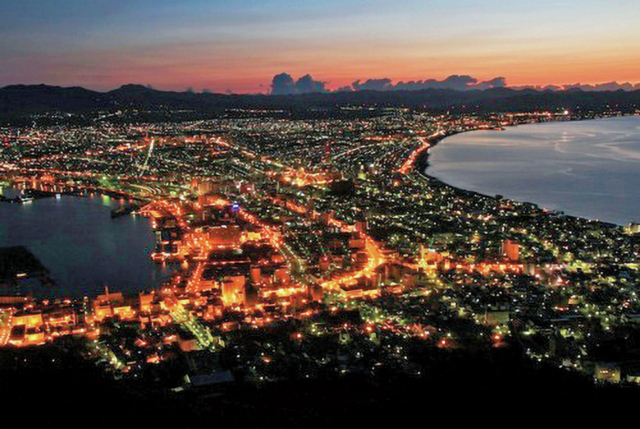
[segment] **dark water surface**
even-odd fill
[[[84,197],[62,196],[58,198],[46,198],[23,204],[0,203],[0,247],[22,245],[31,251],[50,272],[57,285],[55,290],[33,290],[35,295],[46,297],[96,295],[104,292],[106,286],[112,291],[121,291],[126,294],[138,292],[158,285],[168,275],[166,270],[152,262],[149,256],[155,245],[155,236],[147,218],[127,216],[112,219],[110,215],[111,209],[117,206],[117,201],[106,196]],[[4,195],[12,196],[12,190],[3,188]]]
[[[640,116],[583,121],[531,124],[508,128],[504,131],[476,131],[448,137],[432,149],[427,173],[451,185],[489,195],[499,194],[511,199],[535,203],[543,207],[563,211],[567,214],[624,225],[630,222],[640,222]]]

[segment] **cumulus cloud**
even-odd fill
[[[299,93],[304,93],[325,92],[325,82],[315,80],[308,74],[300,78],[299,78],[295,84],[296,92]]]
[[[384,91],[392,89],[391,79],[385,78],[380,79],[369,79],[363,83],[360,83],[360,79],[352,83],[353,89],[356,91],[371,90],[380,91]]]
[[[484,90],[507,87],[506,77],[497,77],[485,81],[481,81],[469,75],[452,75],[442,80],[430,79],[411,81],[400,81],[395,83],[389,78],[379,78],[363,80],[358,79],[350,85],[341,87],[334,92],[363,91],[391,91],[404,90],[408,91],[430,89],[448,89],[461,91],[476,90]],[[271,88],[271,94],[277,95],[288,94],[298,94],[328,92],[325,82],[315,80],[308,74],[295,81],[291,75],[282,73],[273,77]],[[531,89],[539,91],[559,91],[572,89],[586,91],[611,91],[622,90],[627,91],[640,90],[640,84],[609,82],[595,85],[587,84],[551,85],[509,86],[513,89]]]
[[[400,90],[417,90],[424,89],[428,88],[428,83],[424,81],[420,80],[418,81],[409,81],[405,82],[401,81],[399,82],[395,85],[391,87],[391,89]]]
[[[496,88],[502,88],[507,86],[506,82],[506,78],[502,77],[496,77],[496,78],[486,81],[481,82],[473,86],[473,89],[483,90],[487,89]]]
[[[560,91],[564,89],[564,87],[563,86],[553,85],[522,85],[518,86],[509,86],[509,88],[517,90],[522,90],[527,89],[539,91]]]
[[[583,91],[616,91],[618,90],[631,91],[638,88],[637,83],[635,86],[629,82],[625,83],[611,82],[606,83],[598,84],[595,85],[585,84],[580,84],[580,83],[568,85],[564,85],[564,89],[579,89]]]
[[[470,89],[473,85],[477,83],[477,79],[467,75],[452,75],[441,81],[430,79],[426,81],[426,85],[428,88],[443,89],[465,90]]]
[[[506,79],[503,77],[497,77],[488,81],[478,83],[476,78],[466,75],[452,75],[443,80],[431,79],[404,82],[403,81],[393,84],[391,79],[387,78],[375,79],[369,79],[362,83],[359,79],[352,84],[353,89],[357,91],[366,90],[386,91],[399,90],[447,89],[460,90],[480,89],[482,90],[486,89],[506,86]]]
[[[271,87],[271,95],[281,95],[300,94],[311,93],[326,92],[325,86],[325,82],[314,80],[311,75],[308,74],[295,81],[292,76],[286,73],[281,73],[273,77]]]
[[[628,82],[624,83],[612,82],[607,82],[609,83],[595,84],[596,85],[578,83],[572,84],[537,86],[515,86],[510,88],[517,89],[532,89],[542,91],[546,90],[549,91],[575,90],[579,90],[587,92],[602,91],[615,91],[619,90],[628,91],[640,90],[640,83],[634,84]]]
[[[276,95],[282,95],[291,94],[295,93],[295,83],[293,79],[290,74],[284,73],[280,73],[282,74],[275,75],[272,80],[271,90],[271,94]]]

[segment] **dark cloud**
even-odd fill
[[[506,83],[506,78],[502,77],[497,77],[488,81],[481,82],[473,86],[473,89],[483,90],[487,89],[496,88],[502,88],[507,86]]]
[[[596,85],[596,90],[607,91],[614,91],[618,90],[631,91],[634,89],[634,85],[630,83],[622,83],[620,84],[616,82],[609,82],[611,83],[599,84],[601,85]]]
[[[400,81],[394,84],[391,78],[382,78],[362,80],[357,80],[350,86],[342,86],[334,92],[363,91],[367,90],[376,91],[391,91],[404,90],[408,91],[430,89],[448,89],[461,91],[474,90],[485,90],[495,88],[503,88],[507,87],[506,77],[497,77],[483,82],[469,75],[452,75],[443,80],[431,79],[412,81]],[[308,74],[295,81],[288,73],[283,73],[273,77],[271,88],[271,94],[277,95],[286,94],[297,94],[327,92],[324,82],[315,80]],[[627,91],[640,90],[640,84],[610,82],[594,85],[577,83],[568,85],[552,85],[540,86],[536,85],[522,86],[511,86],[512,89],[531,89],[539,91],[556,91],[574,89],[585,91],[611,91],[622,90]]]
[[[360,80],[353,82],[352,86],[355,91],[370,90],[381,91],[385,91],[393,89],[391,83],[391,79],[385,78],[381,79],[369,79],[363,83],[360,83]]]
[[[279,95],[300,94],[311,93],[326,92],[325,86],[325,82],[314,80],[311,75],[308,74],[300,78],[294,82],[292,76],[286,73],[280,73],[282,74],[275,75],[272,80],[271,91],[271,95]]]
[[[627,91],[631,91],[640,89],[640,84],[633,84],[628,82],[624,83],[612,82],[597,84],[594,85],[577,83],[573,84],[567,84],[559,86],[553,85],[542,87],[537,86],[529,88],[541,90],[579,90],[587,92],[600,91],[615,91],[620,90]]]
[[[363,90],[390,91],[393,90],[412,90],[435,89],[452,89],[457,90],[486,89],[506,86],[506,79],[502,77],[497,77],[491,80],[479,83],[477,79],[467,75],[452,75],[443,80],[431,79],[405,82],[401,81],[392,85],[392,80],[388,78],[374,79],[369,79],[363,83],[359,80],[352,84],[354,90],[358,91]]]
[[[296,92],[300,94],[306,93],[310,93],[325,92],[325,82],[315,80],[308,74],[297,80],[295,84]]]
[[[559,91],[565,89],[561,86],[553,85],[540,86],[542,85],[522,85],[520,86],[510,86],[509,88],[517,90],[522,90],[526,89],[540,91]]]
[[[278,95],[295,94],[295,84],[293,79],[290,74],[284,73],[280,73],[282,74],[275,75],[272,80],[271,91],[271,95]]]
[[[595,91],[595,86],[587,84],[575,83],[577,84],[573,84],[563,85],[563,89],[579,89],[583,91]]]
[[[565,89],[570,89],[575,88],[580,89],[584,91],[614,91],[619,90],[632,91],[635,87],[630,83],[625,83],[610,82],[606,83],[593,85],[583,85],[581,84],[565,85]]]
[[[477,82],[477,80],[470,76],[453,75],[443,80],[430,79],[424,80],[403,82],[401,81],[391,87],[394,90],[412,90],[435,89],[444,89],[465,90],[470,89],[471,86]]]
[[[427,87],[427,83],[421,80],[417,81],[411,81],[405,82],[401,81],[399,82],[394,86],[392,86],[392,89],[399,90],[415,90],[426,89]]]
[[[473,85],[477,83],[477,79],[467,75],[454,75],[450,76],[442,81],[438,81],[433,79],[429,79],[426,83],[428,88],[444,89],[465,90],[469,89]]]

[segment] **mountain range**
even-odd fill
[[[494,88],[482,90],[461,91],[449,89],[438,89],[382,91],[367,90],[350,92],[313,93],[293,95],[224,94],[163,91],[141,85],[129,84],[108,92],[100,92],[78,87],[61,87],[42,85],[11,85],[0,88],[0,121],[7,123],[21,122],[35,115],[55,113],[66,113],[78,115],[89,115],[100,112],[143,112],[170,115],[181,112],[190,112],[191,116],[212,116],[234,111],[250,109],[277,110],[293,116],[326,114],[331,112],[344,111],[344,107],[359,108],[407,107],[436,112],[450,111],[467,112],[502,112],[564,109],[600,112],[609,109],[632,112],[640,108],[640,90],[630,91],[604,91],[596,92],[573,89],[561,91],[542,91],[531,89]]]

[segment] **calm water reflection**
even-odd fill
[[[110,210],[117,205],[117,201],[105,196],[86,198],[63,196],[59,199],[48,198],[21,205],[16,204],[0,203],[0,247],[22,245],[28,248],[52,274],[58,285],[56,290],[32,291],[40,296],[78,296],[100,294],[107,285],[110,291],[136,292],[156,286],[167,276],[167,271],[153,263],[149,257],[155,245],[154,233],[147,218],[126,216],[114,219],[110,218]],[[11,190],[4,188],[4,195],[10,194]]]
[[[500,194],[512,199],[531,202],[572,215],[622,224],[640,220],[640,116],[583,121],[526,125],[508,128],[504,131],[479,131],[455,135],[444,140],[431,151],[428,173],[452,185],[490,195]]]

